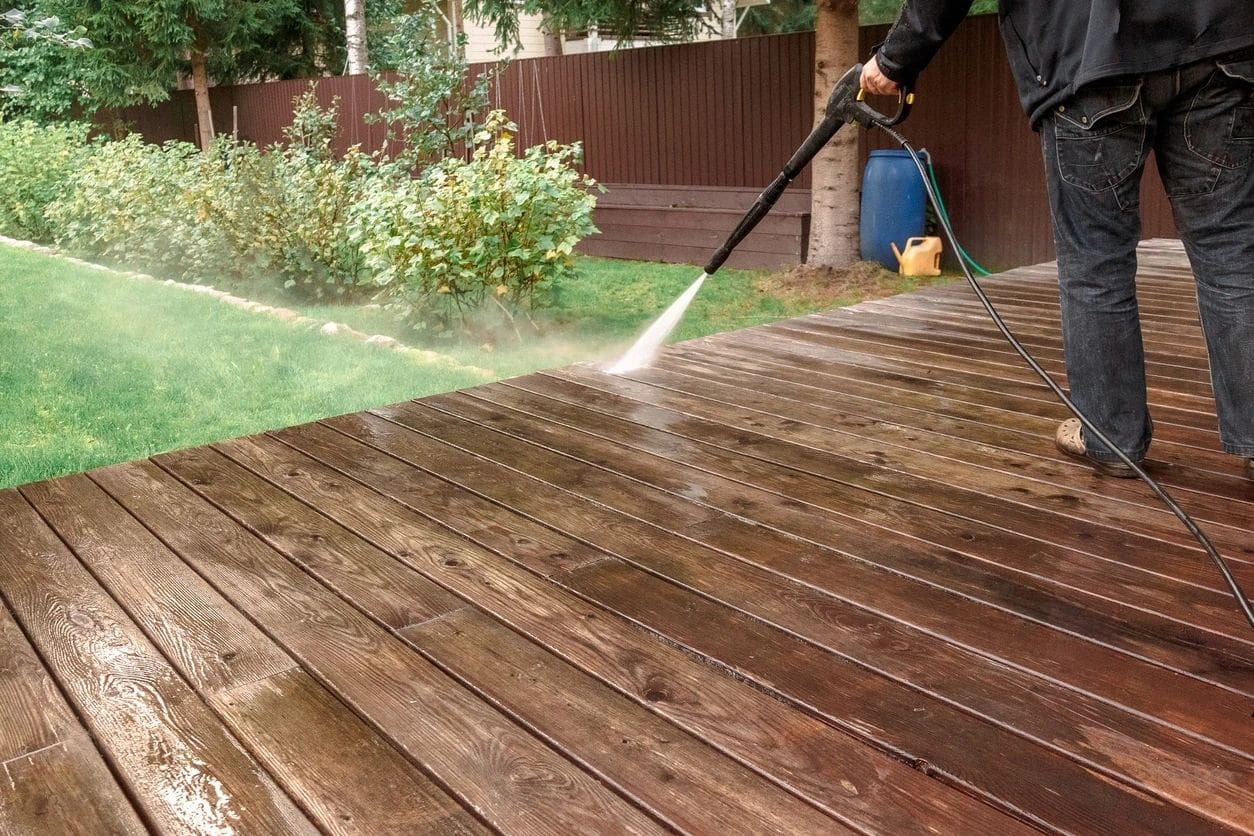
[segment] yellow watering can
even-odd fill
[[[908,238],[904,251],[899,250],[895,242],[889,242],[892,250],[899,263],[899,273],[904,276],[941,276],[940,263],[942,251],[942,242],[938,236]]]

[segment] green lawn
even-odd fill
[[[46,256],[0,247],[0,488],[184,447],[481,383],[482,376],[452,367],[425,365],[396,352],[298,328],[188,292],[80,268]]]
[[[462,363],[492,369],[504,378],[585,361],[612,358],[628,348],[647,323],[657,316],[695,280],[700,270],[691,266],[581,257],[578,262],[579,276],[563,285],[559,309],[535,312],[542,330],[541,334],[524,325],[522,344],[512,332],[502,330],[488,347],[475,342],[435,342],[425,346],[454,356]],[[676,341],[769,322],[819,309],[814,299],[783,299],[758,287],[763,274],[726,269],[707,282],[670,340]],[[377,308],[292,303],[288,298],[281,303],[315,319],[343,322],[365,333],[390,335],[408,344],[420,344],[424,338],[388,312]]]
[[[480,368],[504,378],[576,362],[615,357],[644,327],[697,277],[696,267],[581,258],[578,277],[564,286],[559,310],[544,313],[542,336],[500,337],[492,344],[428,343],[384,310],[350,306],[295,304],[290,296],[253,299],[281,303],[317,319],[344,322],[364,332],[385,334],[448,356],[447,362],[424,363],[404,354],[338,337],[329,337],[182,290],[76,266],[45,256],[0,246],[0,488],[175,449],[479,384],[486,380]],[[844,295],[830,287],[814,295],[806,292],[808,277],[782,282],[759,273],[726,270],[708,282],[672,339],[685,339],[753,325],[857,300],[866,290],[865,282]],[[887,277],[871,282],[877,296],[908,288],[910,283]]]

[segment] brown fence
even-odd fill
[[[813,34],[804,33],[511,62],[492,89],[492,99],[520,125],[521,141],[529,145],[549,139],[584,142],[587,173],[607,183],[758,188],[772,179],[809,130],[812,116]],[[1010,266],[1052,259],[1052,244],[1039,146],[1019,107],[994,15],[967,20],[921,80],[919,103],[905,129],[917,146],[928,148],[935,160],[942,189],[967,250],[990,266]],[[213,89],[215,123],[219,132],[229,132],[237,116],[240,136],[263,145],[278,141],[292,113],[291,100],[307,88],[308,81],[285,81]],[[340,98],[344,116],[340,148],[358,143],[373,150],[383,141],[384,129],[361,118],[385,105],[368,77],[321,78],[315,85],[322,102]],[[196,115],[188,92],[156,108],[129,108],[119,115],[150,139],[194,139]],[[1155,174],[1150,172],[1143,209],[1146,236],[1175,236],[1170,214]],[[862,30],[863,54],[884,35],[882,26]],[[863,150],[888,146],[884,137],[864,135]]]

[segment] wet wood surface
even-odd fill
[[[671,347],[649,369],[614,378],[589,365],[561,369],[0,492],[0,833],[486,833],[1254,833],[1254,638],[1201,550],[1141,484],[1103,478],[1054,451],[1051,434],[1064,413],[1002,342],[963,286],[951,285]],[[1156,432],[1150,468],[1205,528],[1247,587],[1254,587],[1254,485],[1220,448],[1191,278],[1178,244],[1149,241],[1142,247],[1141,304]],[[1048,370],[1062,372],[1053,266],[1040,264],[986,280],[989,293]]]

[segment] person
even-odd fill
[[[1180,236],[1193,269],[1223,448],[1243,459],[1246,478],[1254,479],[1254,24],[1248,0],[1053,0],[1000,0],[999,20],[1013,75],[1030,124],[1040,135],[1058,259],[1065,362],[1072,398],[1079,408],[1133,461],[1143,461],[1154,431],[1146,400],[1146,378],[1135,286],[1140,182],[1148,154],[1153,149]],[[972,0],[907,0],[886,38],[863,67],[862,87],[870,93],[889,95],[917,77],[969,11]],[[1122,478],[1136,475],[1112,450],[1085,436],[1073,418],[1059,426],[1055,441],[1061,451],[1089,462],[1098,472]]]

